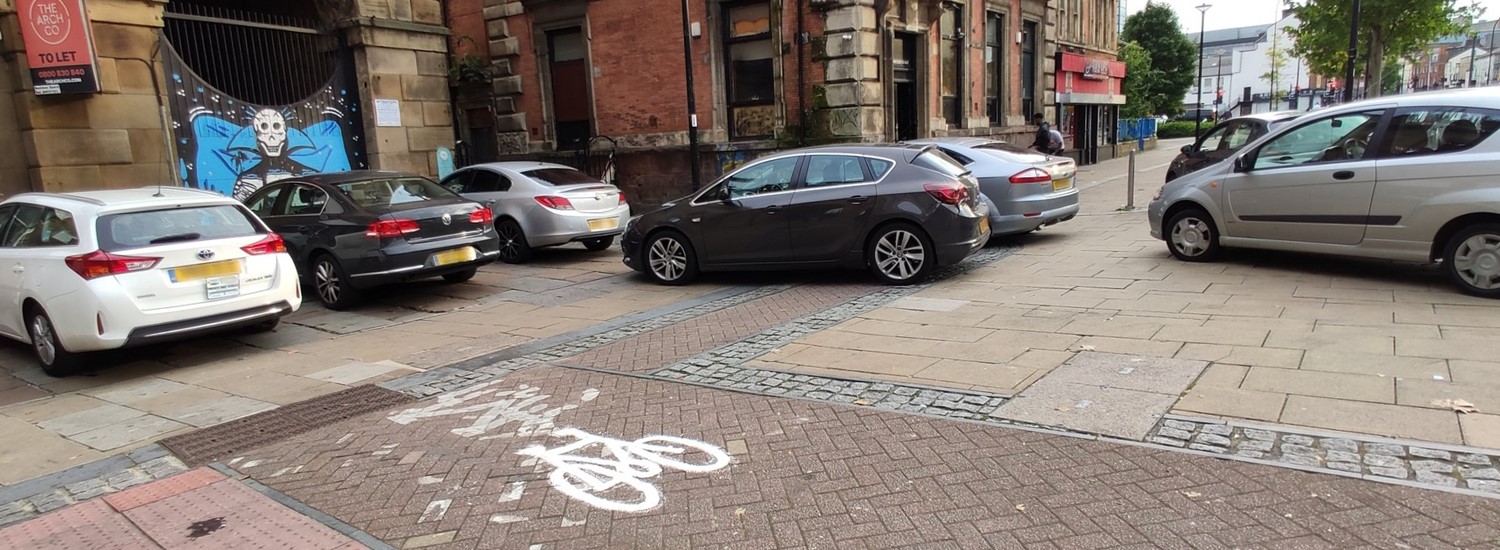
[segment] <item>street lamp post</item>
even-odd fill
[[[682,37],[684,41],[685,72],[687,99],[687,108],[689,116],[689,145],[690,167],[693,190],[698,190],[701,185],[701,175],[700,160],[698,156],[698,126],[696,112],[696,101],[694,85],[693,61],[688,0],[682,0]]]
[[[1197,111],[1195,115],[1195,140],[1200,137],[1203,114],[1203,67],[1204,45],[1204,34],[1206,19],[1206,11],[1212,6],[1206,3],[1195,7],[1200,11],[1200,34],[1198,58],[1198,80]]]

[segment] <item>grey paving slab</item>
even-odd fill
[[[121,422],[125,420],[144,415],[145,413],[134,409],[114,404],[106,404],[42,421],[37,423],[37,427],[65,436],[72,436]]]
[[[153,415],[135,416],[121,422],[74,435],[68,438],[99,450],[109,450],[152,438],[186,427],[186,425],[169,419]]]
[[[293,323],[300,325],[338,334],[347,334],[397,324],[396,322],[382,318],[370,316],[352,312],[339,312],[330,311],[314,315],[297,319]]]
[[[396,370],[401,370],[405,368],[402,364],[391,361],[381,361],[377,362],[354,362],[328,369],[311,373],[306,375],[309,378],[346,385],[353,385],[367,379]]]
[[[201,403],[166,413],[162,415],[173,420],[199,427],[209,426],[276,408],[275,404],[239,396],[232,395],[209,402]]]
[[[1157,393],[1068,382],[1043,378],[1001,406],[990,415],[1002,419],[1136,440],[1143,440],[1156,425],[1158,419],[1167,412],[1176,400],[1176,396]]]
[[[1071,359],[1051,372],[1039,382],[1056,381],[1161,394],[1176,397],[1196,379],[1209,364],[1204,361],[1174,359],[1085,351],[1077,354]]]

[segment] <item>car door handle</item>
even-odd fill
[[[19,265],[16,265],[12,267],[12,269],[14,273],[22,273],[26,270],[23,266]]]
[[[769,214],[774,214],[782,210],[784,206],[778,205],[772,205],[763,209]]]
[[[867,200],[869,198],[865,196],[856,195],[856,196],[849,197],[848,202],[855,204],[859,204]]]
[[[1332,175],[1334,179],[1341,180],[1347,180],[1351,179],[1355,176],[1355,172],[1346,170],[1336,172]]]

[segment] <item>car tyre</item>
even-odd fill
[[[872,234],[866,247],[866,262],[871,272],[884,283],[894,285],[907,285],[921,282],[931,272],[936,261],[935,248],[925,232],[916,226],[905,223],[896,223],[881,227]]]
[[[614,243],[614,239],[612,236],[606,237],[587,239],[583,240],[582,243],[587,250],[596,252],[608,249]]]
[[[63,377],[72,373],[81,365],[82,355],[66,350],[57,337],[55,326],[46,312],[39,307],[33,306],[26,309],[26,325],[32,344],[32,350],[44,372],[52,377]]]
[[[670,285],[683,285],[696,278],[699,271],[695,252],[691,244],[684,235],[675,231],[664,231],[650,236],[643,248],[642,261],[645,273],[659,284]]]
[[[1165,238],[1169,251],[1179,260],[1191,262],[1207,262],[1215,260],[1221,252],[1217,230],[1207,212],[1198,208],[1191,208],[1175,213],[1168,221],[1164,228]]]
[[[333,256],[326,254],[321,254],[314,259],[313,274],[314,293],[325,307],[332,310],[345,310],[359,302],[360,292],[352,286],[348,276]]]
[[[442,275],[442,278],[449,283],[460,283],[468,281],[477,275],[478,267]]]
[[[1444,248],[1443,265],[1451,281],[1464,293],[1485,298],[1500,298],[1500,223],[1481,223],[1466,227],[1451,237]]]
[[[513,264],[520,264],[529,261],[532,257],[532,249],[527,242],[524,232],[518,223],[511,219],[506,219],[496,224],[496,231],[499,238],[499,256],[502,262]]]

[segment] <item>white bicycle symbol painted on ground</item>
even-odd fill
[[[521,450],[518,454],[535,457],[554,466],[548,479],[554,487],[570,497],[602,509],[624,512],[639,512],[649,510],[660,505],[661,491],[646,479],[660,475],[666,467],[694,473],[710,472],[726,467],[732,460],[725,451],[711,444],[684,438],[660,435],[643,437],[634,441],[629,441],[593,435],[574,428],[563,428],[552,433],[556,436],[577,438],[575,442],[551,450],[537,444]],[[582,451],[589,454],[573,454]]]

